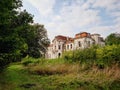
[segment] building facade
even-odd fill
[[[76,34],[74,38],[60,35],[56,36],[55,37],[52,42],[52,44],[50,44],[46,53],[46,58],[51,59],[62,57],[61,56],[64,51],[66,51],[81,49],[88,48],[93,45],[98,45],[103,46],[105,45],[104,41],[102,37],[100,37],[100,34],[91,34],[86,32],[82,32],[77,34]]]

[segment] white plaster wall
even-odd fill
[[[69,43],[65,45],[66,51],[73,50],[74,50],[74,43]],[[72,44],[72,49],[71,47]],[[69,45],[69,49],[68,47]]]
[[[80,39],[75,39],[74,42],[74,49],[80,49],[84,48],[85,43],[84,42],[84,38],[78,38]],[[80,48],[78,42],[82,43],[81,44],[81,46]]]
[[[94,36],[90,36],[95,40],[95,44],[99,44],[100,40],[99,42],[99,36],[97,35],[92,35]]]
[[[93,45],[94,41],[90,38],[85,38],[87,37],[83,38],[75,39],[74,43],[75,47],[75,49],[81,49],[86,48],[92,45]],[[81,44],[81,46],[80,48],[78,42],[82,43]]]

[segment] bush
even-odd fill
[[[63,53],[63,57],[65,61],[71,61],[73,59],[74,55],[74,53],[73,55],[74,51],[68,51]]]
[[[93,46],[93,47],[79,50],[70,51],[66,52],[63,54],[63,58],[66,60],[72,60],[74,63],[74,61],[78,61],[82,63],[85,62],[93,61],[92,62],[96,59],[96,47]]]
[[[98,67],[103,68],[104,68],[105,65],[111,65],[113,63],[120,63],[120,45],[110,45],[102,47],[94,46],[93,47],[79,50],[65,52],[63,55],[63,57],[65,60],[74,62],[79,61],[81,63],[86,63],[91,64],[95,63]]]
[[[108,64],[108,65],[112,63],[120,62],[120,45],[114,45],[110,46],[107,46],[100,48],[97,49],[97,54],[96,52],[97,57],[97,61],[100,62],[105,63],[103,64]]]
[[[20,61],[21,59],[21,58],[20,54],[10,53],[3,53],[5,54],[0,54],[0,67],[3,67],[7,65],[12,62]]]

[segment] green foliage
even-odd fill
[[[0,67],[4,66],[11,62],[15,61],[19,61],[20,60],[27,55],[37,58],[42,56],[42,54],[46,52],[46,48],[49,43],[49,39],[47,37],[47,32],[44,27],[43,25],[39,25],[39,24],[32,25],[33,21],[33,15],[29,14],[26,10],[22,11],[19,10],[22,5],[22,0],[1,0],[0,3],[0,64],[1,62]]]
[[[40,64],[38,63],[42,60],[40,58],[36,59],[35,59],[31,57],[26,57],[20,62],[25,66],[26,66],[30,64],[35,65],[36,64]]]
[[[19,61],[21,60],[21,56],[20,58],[19,54],[15,53],[17,54],[13,53],[9,54],[7,53],[3,53],[5,54],[0,54],[0,65],[1,67],[6,65],[10,63],[11,62],[15,62],[16,60]]]
[[[119,45],[120,43],[120,34],[118,33],[113,33],[108,36],[107,37],[105,40],[106,45],[114,45],[112,44]]]
[[[79,50],[71,51],[66,52],[63,54],[63,58],[66,60],[78,61],[82,63],[83,62],[87,62],[92,61],[96,59],[96,47],[98,46],[93,46],[93,47]]]
[[[24,24],[26,21],[26,25],[31,22],[32,18],[30,15],[30,14],[26,17],[21,19],[20,16],[22,16],[22,12],[18,12],[18,10],[16,10],[22,6],[22,4],[21,0],[3,0],[1,1],[0,2],[0,21],[1,19],[0,26],[0,63],[3,63],[0,66],[0,67],[4,66],[9,63],[15,61],[19,61],[22,57],[22,52],[25,52],[27,49],[28,48],[26,43],[25,42],[24,38],[23,38],[20,36],[18,31],[23,30],[24,30],[25,24]],[[24,12],[26,11],[23,11],[24,15],[27,15]]]
[[[63,58],[66,60],[76,62],[74,61],[79,61],[81,63],[90,63],[88,64],[96,63],[100,68],[104,68],[105,65],[111,65],[113,63],[119,63],[120,61],[120,45],[113,45],[111,46],[107,45],[109,46],[99,47],[93,46],[93,47],[80,50],[72,51],[65,52],[63,55]]]
[[[35,25],[32,25],[30,29],[31,29],[31,31],[35,32],[33,33],[34,35],[33,34],[31,38],[31,36],[26,39],[28,40],[26,40],[28,44],[28,52],[27,50],[28,55],[35,58],[39,58],[40,57],[44,54],[45,54],[46,50],[47,50],[47,46],[48,46],[50,42],[47,36],[47,32],[45,28],[44,29],[44,25],[37,24],[33,24]]]
[[[66,61],[72,61],[72,60],[74,56],[74,51],[66,51],[68,52],[64,52],[62,56]]]
[[[93,47],[89,48],[87,48],[79,51],[74,54],[77,56],[74,56],[79,58],[74,58],[80,61],[81,62],[88,62],[93,60],[96,59],[96,49]]]
[[[114,45],[110,46],[106,46],[102,48],[97,49],[97,54],[96,52],[97,58],[99,61],[100,62],[107,64],[110,64],[114,62],[120,62],[120,45]]]

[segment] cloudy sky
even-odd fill
[[[64,35],[74,37],[75,34],[81,32],[85,31],[91,33],[97,33],[101,34],[104,38],[111,33],[116,32],[120,33],[120,0],[23,0],[23,9],[25,9],[30,13],[34,15],[34,21],[35,23],[39,23],[44,25],[48,32],[48,36],[51,40],[57,35]]]

